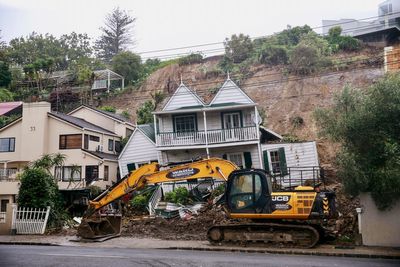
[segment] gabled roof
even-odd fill
[[[111,112],[100,110],[88,105],[83,104],[81,105],[75,109],[69,112],[68,115],[70,115],[83,108],[85,108],[89,109],[106,116],[116,121],[120,122],[124,122],[133,125],[131,126],[135,126],[130,122],[130,120],[119,114],[116,114]]]
[[[210,105],[211,106],[218,104],[229,103],[235,102],[236,103],[247,104],[254,103],[254,101],[242,90],[228,77],[225,82],[219,90],[211,102]]]
[[[138,129],[144,134],[154,143],[156,142],[155,137],[155,133],[154,124],[145,124],[141,125],[137,125],[137,129]]]
[[[163,110],[173,110],[188,106],[202,106],[206,105],[204,103],[198,95],[186,86],[185,86],[182,81],[180,85],[168,101],[164,107]]]
[[[62,120],[83,129],[86,129],[94,131],[111,135],[116,136],[118,136],[116,134],[108,130],[98,126],[80,118],[79,118],[61,113],[57,112],[48,112],[49,115]]]
[[[141,132],[146,137],[148,138],[150,142],[151,142],[155,145],[156,142],[155,137],[155,131],[154,124],[143,124],[141,125],[137,125],[135,131],[132,133],[124,147],[119,156],[119,158],[123,155],[137,131]]]

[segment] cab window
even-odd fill
[[[229,195],[229,203],[230,207],[233,212],[254,212],[257,202],[260,198],[262,194],[262,184],[260,175],[254,173],[249,174],[238,174],[234,177],[232,179]]]

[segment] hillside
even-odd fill
[[[371,49],[366,49],[357,53],[336,55],[337,58],[363,58],[363,60],[358,60],[309,76],[297,76],[287,75],[281,66],[267,67],[263,65],[252,65],[246,77],[239,79],[237,74],[230,77],[259,105],[259,109],[264,118],[263,125],[281,134],[293,136],[301,140],[318,140],[320,159],[323,165],[332,163],[335,147],[324,140],[318,139],[317,130],[312,116],[314,109],[322,107],[329,107],[333,102],[335,93],[339,92],[347,83],[357,88],[366,88],[379,78],[383,76],[384,72],[382,67],[383,57],[381,50]],[[219,88],[223,83],[227,76],[214,71],[219,61],[218,56],[204,60],[202,63],[182,66],[174,64],[162,68],[151,74],[138,90],[121,93],[121,94],[102,101],[101,105],[110,105],[122,110],[128,110],[135,122],[136,118],[136,109],[142,105],[145,101],[151,99],[151,93],[162,90],[167,96],[171,96],[180,83],[181,75],[185,84],[195,91],[208,103]]]

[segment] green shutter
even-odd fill
[[[284,148],[279,148],[278,150],[280,163],[281,175],[285,176],[286,175],[288,174],[286,159],[285,152]]]
[[[268,153],[268,152],[266,149],[264,152],[263,150],[263,157],[264,165],[264,169],[269,173],[270,170],[269,169]]]
[[[244,152],[245,168],[248,169],[252,168],[252,164],[251,153],[249,152]]]
[[[135,163],[129,163],[128,165],[127,163],[127,168],[129,173],[130,173],[134,170],[136,169]]]

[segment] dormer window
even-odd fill
[[[193,132],[197,131],[197,119],[196,114],[187,114],[183,115],[177,115],[173,116],[174,126],[174,132],[179,133]]]

